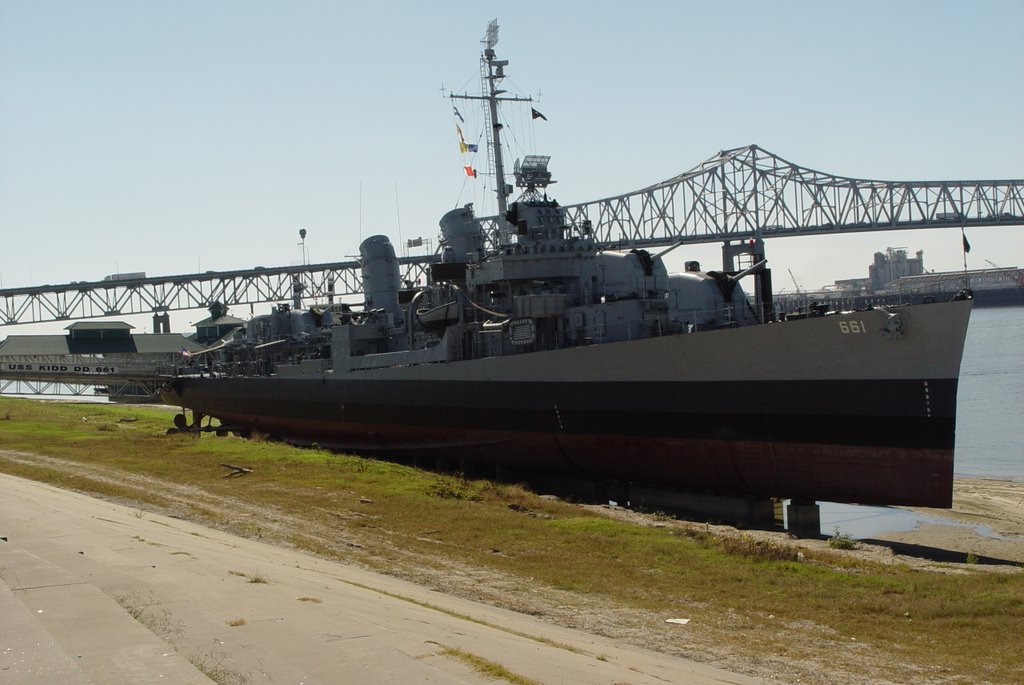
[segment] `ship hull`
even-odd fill
[[[958,371],[971,303],[955,302],[900,309],[901,330],[894,335],[885,312],[873,311],[792,322],[452,363],[291,376],[177,379],[164,393],[165,401],[220,419],[225,425],[362,452],[445,456],[524,471],[609,479],[737,496],[947,507],[951,504]]]

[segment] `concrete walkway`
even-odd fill
[[[147,513],[21,479],[0,474],[0,538],[0,599],[0,685],[250,683],[300,684],[375,683],[495,683],[444,651],[450,649],[472,654],[537,683],[565,685],[577,684],[758,683],[762,681],[679,659],[618,644],[608,639],[550,625],[531,617],[436,593],[412,584],[169,518]]]

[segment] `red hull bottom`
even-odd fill
[[[440,428],[425,426],[373,425],[281,417],[262,417],[217,413],[224,425],[250,429],[303,443],[317,443],[359,453],[465,459],[476,464],[592,479],[611,479],[640,484],[734,496],[761,498],[775,497],[865,504],[920,506],[947,508],[952,505],[953,449],[703,439]]]

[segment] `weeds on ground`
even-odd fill
[[[429,486],[427,492],[432,496],[444,499],[449,499],[479,501],[483,498],[478,483],[461,477],[442,476]]]
[[[182,637],[184,633],[184,624],[179,620],[173,619],[170,612],[154,601],[151,592],[144,596],[136,590],[128,593],[115,593],[110,596],[133,618],[152,632],[162,638],[169,640]]]
[[[269,582],[265,577],[259,574],[251,574],[239,571],[229,570],[229,575],[245,578],[248,583],[257,584],[268,584]]]
[[[800,552],[796,547],[763,539],[759,539],[747,534],[737,535],[719,535],[709,530],[693,526],[687,526],[680,529],[682,534],[707,548],[717,549],[727,553],[755,560],[768,561],[787,561],[794,562],[800,559]]]
[[[229,656],[220,646],[220,641],[214,639],[209,650],[197,650],[187,659],[191,664],[210,679],[219,685],[245,685],[250,681],[250,677],[231,668],[227,664]]]
[[[849,534],[841,531],[838,526],[834,530],[834,535],[828,539],[828,546],[833,549],[852,550],[858,548],[859,542]]]
[[[541,685],[535,681],[510,671],[500,664],[488,660],[466,651],[451,647],[443,647],[441,655],[454,658],[466,664],[482,675],[490,679],[501,680],[518,685]]]

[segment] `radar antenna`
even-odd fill
[[[488,23],[488,24],[483,42],[487,50],[492,50],[498,41],[498,32],[499,28],[496,17]]]
[[[514,167],[514,173],[518,187],[524,188],[529,192],[538,188],[542,189],[555,182],[551,179],[552,173],[547,169],[550,156],[536,155],[527,155],[521,162],[517,160]]]

